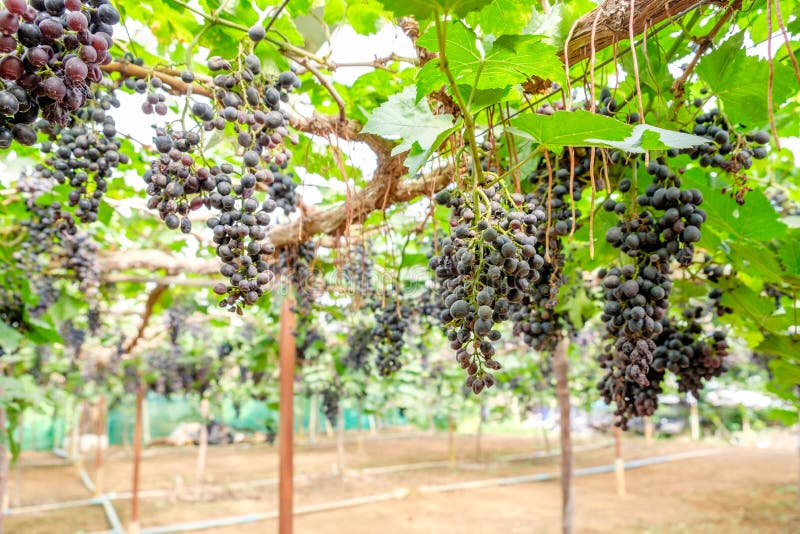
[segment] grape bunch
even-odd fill
[[[606,373],[597,386],[607,403],[616,402],[618,415],[623,424],[631,401],[630,389],[648,389],[651,385],[651,368],[656,348],[655,338],[661,334],[669,305],[668,297],[672,289],[667,266],[647,265],[638,269],[636,264],[627,264],[621,268],[615,267],[602,274],[605,304],[601,318],[606,324],[607,336],[612,341],[598,357],[601,368],[606,369]]]
[[[342,385],[337,375],[333,381],[325,386],[321,391],[322,397],[323,411],[326,417],[332,426],[336,426],[340,408],[340,404],[342,392]]]
[[[30,217],[19,222],[20,226],[27,234],[13,255],[18,268],[28,273],[28,277],[40,291],[40,301],[32,313],[42,315],[57,296],[57,292],[48,276],[43,275],[44,265],[53,261],[60,263],[75,279],[81,292],[89,301],[91,307],[99,294],[100,276],[97,260],[98,246],[89,235],[78,231],[72,215],[65,211],[57,201],[47,205],[37,205],[37,198],[42,194],[51,190],[52,183],[41,178],[31,177],[22,177],[17,183],[17,187],[21,194],[25,196],[25,205]]]
[[[72,353],[70,358],[74,362],[80,360],[83,346],[86,339],[86,333],[83,329],[76,327],[72,320],[67,320],[61,325],[60,332],[65,347],[70,349]]]
[[[521,195],[508,196],[500,186],[491,186],[475,191],[475,197],[468,196],[457,190],[442,190],[436,197],[437,203],[451,207],[450,225],[452,234],[441,241],[440,255],[431,257],[429,265],[436,275],[439,296],[446,307],[440,318],[458,362],[468,373],[467,384],[476,394],[495,383],[495,378],[488,370],[500,370],[501,364],[492,358],[495,353],[493,342],[499,341],[501,334],[496,325],[510,318],[512,305],[520,302],[540,278],[545,259],[536,251],[538,226],[547,220],[546,212],[539,204]]]
[[[347,255],[342,262],[342,267],[336,273],[339,278],[338,282],[343,286],[341,291],[350,295],[354,298],[359,298],[369,302],[374,301],[376,297],[376,291],[373,283],[374,269],[373,262],[371,256],[369,243],[360,243],[346,250]]]
[[[736,132],[726,118],[716,108],[704,113],[699,114],[695,119],[695,124],[692,133],[699,136],[706,137],[709,141],[704,144],[678,151],[673,150],[672,153],[678,152],[688,154],[692,159],[696,159],[702,167],[714,167],[733,174],[737,173],[742,169],[746,170],[751,168],[753,159],[764,159],[768,152],[767,145],[770,139],[769,133],[762,131],[744,134]]]
[[[311,350],[324,345],[325,339],[318,329],[314,327],[314,325],[310,317],[304,314],[300,316],[298,323],[298,330],[295,334],[298,340],[296,344],[296,352],[298,364],[311,363],[319,351]],[[302,335],[298,334],[302,331]]]
[[[157,351],[148,354],[145,358],[146,374],[148,389],[154,392],[168,397],[175,393],[179,393],[183,391],[183,385],[182,378],[177,365],[177,359],[170,353],[163,351]]]
[[[103,90],[97,90],[94,94],[94,100],[84,108],[72,114],[66,126],[53,125],[41,128],[48,136],[48,140],[41,144],[41,150],[45,157],[43,162],[35,165],[31,173],[34,177],[54,180],[61,184],[68,183],[72,189],[68,196],[68,204],[75,209],[74,215],[83,222],[97,222],[100,201],[108,189],[108,181],[111,177],[114,169],[129,162],[128,156],[120,151],[121,142],[116,137],[116,129],[114,119],[105,112],[112,107],[119,107],[119,102],[113,94]]]
[[[561,315],[555,311],[558,301],[558,293],[565,280],[562,272],[566,258],[563,248],[562,238],[569,233],[581,214],[580,210],[575,209],[574,218],[570,199],[577,202],[581,197],[581,187],[579,183],[569,184],[569,170],[565,176],[563,172],[555,173],[553,185],[548,194],[548,186],[544,184],[539,185],[534,193],[527,196],[529,201],[543,205],[549,204],[550,212],[550,225],[544,224],[539,226],[537,234],[537,250],[545,261],[539,271],[541,276],[531,286],[531,290],[524,295],[521,301],[513,305],[511,318],[514,323],[513,332],[515,336],[520,336],[525,343],[536,351],[548,351],[553,349],[561,335],[563,322]],[[543,178],[540,168],[538,173],[534,172],[529,177],[529,181],[534,182]]]
[[[628,383],[632,382],[645,389],[650,381],[648,377],[656,346],[654,338],[660,335],[669,305],[669,297],[672,290],[671,265],[672,260],[683,266],[690,265],[694,256],[694,243],[700,240],[700,229],[706,218],[705,212],[698,207],[703,201],[703,195],[697,189],[681,189],[681,180],[670,169],[662,157],[649,162],[647,172],[653,176],[653,181],[642,195],[637,196],[631,209],[624,202],[610,197],[603,204],[604,210],[620,214],[620,221],[606,232],[606,241],[626,254],[634,261],[621,267],[614,267],[602,273],[605,305],[601,318],[606,324],[607,336],[612,342],[599,357],[600,365],[608,372],[599,385],[604,397],[616,401],[619,415],[624,416],[627,404]],[[617,186],[622,194],[633,193],[631,178],[623,178]]]
[[[80,233],[60,240],[61,251],[57,256],[61,261],[62,267],[72,272],[80,291],[90,304],[94,304],[99,295],[100,283],[100,273],[97,261],[98,244],[87,233]]]
[[[692,393],[696,399],[703,386],[703,382],[722,375],[726,369],[725,358],[728,354],[728,346],[725,332],[715,329],[709,336],[699,320],[707,313],[708,308],[698,307],[686,311],[680,321],[666,317],[661,320],[661,334],[654,339],[655,349],[653,353],[653,361],[648,373],[646,386],[629,380],[625,384],[624,398],[627,400],[621,405],[617,402],[620,427],[626,430],[628,420],[632,417],[653,415],[658,406],[658,396],[662,391],[661,385],[667,371],[676,375],[679,391]],[[611,388],[602,388],[604,399],[608,404],[615,400],[609,393]],[[608,376],[603,380],[611,380]]]
[[[66,125],[71,113],[83,107],[92,96],[90,85],[102,81],[100,66],[109,63],[112,59],[108,51],[112,44],[113,27],[121,20],[118,11],[108,0],[29,0],[5,0],[5,9],[0,12],[0,73],[3,85],[0,95],[0,149],[9,148],[13,140],[23,145],[33,145],[38,139],[32,124],[40,117],[53,125]]]
[[[288,113],[281,109],[281,101],[288,101],[288,93],[300,85],[297,76],[289,71],[273,76],[262,71],[260,60],[252,53],[229,61],[216,56],[209,58],[208,67],[214,73],[214,97],[210,102],[198,101],[191,104],[191,113],[200,123],[199,128],[188,130],[157,129],[154,144],[160,155],[143,178],[148,186],[148,208],[158,210],[167,227],[189,233],[193,230],[188,213],[204,206],[217,211],[206,223],[213,232],[217,254],[223,262],[221,273],[229,279],[228,284],[218,283],[212,289],[223,298],[220,305],[241,314],[243,306],[254,304],[264,292],[273,275],[265,259],[275,251],[267,238],[267,230],[272,220],[270,214],[280,205],[288,214],[297,204],[292,174],[282,172],[291,156],[286,144],[298,141],[288,130]],[[232,127],[236,138],[238,166],[226,161],[216,165],[207,164],[203,149],[203,132],[222,130]],[[148,85],[143,79],[131,82],[137,91],[146,92]],[[152,92],[147,103],[157,112],[160,99]],[[187,83],[194,82],[194,74],[186,70],[181,76]],[[259,200],[261,190],[270,192],[265,201]],[[161,87],[162,83],[152,79],[149,86]]]
[[[393,301],[387,301],[385,305],[374,307],[375,319],[375,324],[372,331],[375,355],[375,366],[382,376],[390,376],[402,367],[401,356],[405,342],[404,338],[409,324],[410,309]]]
[[[361,371],[365,374],[369,374],[371,367],[370,361],[372,353],[373,341],[373,329],[365,326],[357,326],[348,334],[347,343],[349,348],[346,353],[344,362],[345,366],[354,371]]]
[[[269,166],[273,177],[272,182],[268,185],[267,190],[270,199],[275,203],[277,207],[283,210],[284,214],[289,215],[295,212],[299,206],[299,199],[296,191],[297,186],[292,173],[284,172],[274,163]]]
[[[698,189],[681,189],[681,180],[671,170],[662,157],[648,163],[647,172],[653,176],[653,181],[642,194],[637,197],[633,208],[629,210],[625,202],[608,197],[603,205],[604,210],[622,215],[630,213],[630,217],[623,218],[605,234],[606,241],[632,258],[640,258],[655,264],[668,264],[673,257],[682,267],[691,264],[694,253],[694,244],[702,238],[700,230],[707,217],[706,212],[699,208],[703,201],[703,194]],[[619,181],[619,192],[628,193],[633,185],[629,177]]]

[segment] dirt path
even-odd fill
[[[800,511],[796,504],[796,454],[789,448],[769,449],[725,447],[720,454],[627,471],[628,497],[615,496],[613,473],[576,477],[576,525],[579,533],[800,533]],[[366,534],[479,532],[540,533],[559,532],[559,481],[552,481],[426,495],[415,491],[404,499],[297,517],[296,532]],[[259,447],[216,448],[209,451],[210,488],[215,491],[214,500],[189,502],[172,499],[151,499],[143,501],[143,527],[274,511],[277,507],[276,487],[224,489],[227,482],[273,477],[277,472],[276,449]],[[315,475],[297,483],[296,502],[297,507],[424,485],[558,471],[557,457],[457,469],[441,468],[366,476],[353,473],[343,478],[330,475],[336,460],[335,448],[302,448],[297,457],[298,472]],[[366,442],[364,455],[357,455],[355,443],[348,446],[348,468],[357,468],[446,459],[446,436]],[[89,496],[72,467],[25,468],[23,479],[23,503],[49,502]],[[10,532],[55,533],[109,529],[98,506],[55,513],[13,516],[8,521]],[[192,449],[167,451],[144,459],[144,488],[173,487],[176,473],[190,483],[195,459]],[[626,439],[626,460],[712,446],[680,441],[658,442],[649,448],[636,439]],[[483,444],[486,457],[532,451],[532,439],[491,436]],[[110,490],[127,490],[130,483],[130,468],[127,457],[112,458],[106,478]],[[274,532],[277,526],[272,520],[204,532],[225,534]],[[607,464],[613,460],[611,448],[577,454],[577,467]],[[474,439],[466,437],[459,439],[460,459],[474,461]],[[113,503],[124,523],[128,513],[127,500]]]

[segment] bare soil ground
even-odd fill
[[[501,532],[505,534],[560,532],[560,484],[558,480],[439,493],[421,493],[419,486],[539,473],[559,473],[559,457],[511,462],[492,461],[499,455],[543,451],[543,443],[527,437],[483,436],[479,460],[474,437],[462,436],[457,439],[459,466],[376,474],[359,473],[362,468],[448,459],[446,435],[365,440],[361,451],[355,442],[346,443],[346,477],[335,476],[337,453],[332,443],[297,447],[295,508],[404,489],[410,492],[406,498],[295,517],[295,532],[315,534]],[[767,448],[671,440],[648,445],[638,438],[625,436],[624,454],[626,460],[717,447],[720,453],[626,471],[627,496],[616,496],[614,473],[576,477],[576,532],[584,533],[800,533],[800,508],[797,495],[797,456],[789,439]],[[141,500],[141,525],[146,527],[256,513],[269,513],[277,509],[277,486],[268,482],[278,474],[277,448],[262,444],[210,447],[202,495],[195,489],[196,448],[148,448],[142,463],[142,490],[169,489],[169,495]],[[52,454],[22,453],[21,488],[17,489],[13,467],[10,478],[11,505],[29,505],[88,498],[93,495],[82,485],[75,466],[23,467],[40,460],[52,459]],[[11,516],[6,519],[6,531],[36,534],[103,531],[110,529],[99,505]],[[128,452],[116,447],[107,453],[104,491],[129,491],[133,466]],[[278,528],[274,519],[203,531],[223,534],[272,532]],[[576,468],[613,463],[613,447],[576,453]],[[124,524],[129,516],[129,500],[114,500],[114,507]],[[89,476],[94,478],[92,454],[83,461]],[[254,488],[236,482],[267,480]],[[597,437],[589,445],[608,441],[608,437]]]

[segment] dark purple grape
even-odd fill
[[[9,55],[0,59],[0,78],[5,80],[12,81],[19,79],[22,75],[24,71],[24,66],[22,61],[17,57],[13,55]]]
[[[19,19],[17,15],[13,14],[6,10],[2,10],[4,11],[0,11],[0,33],[6,35],[11,35],[15,34],[18,30],[19,26]]]
[[[38,46],[42,40],[42,35],[39,28],[36,24],[27,22],[20,25],[17,34],[17,38],[22,45],[28,48]]]

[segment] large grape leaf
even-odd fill
[[[590,139],[586,141],[603,143],[611,147],[631,153],[643,153],[649,150],[666,150],[670,148],[687,148],[706,143],[708,139],[691,134],[661,128],[646,124],[638,124],[633,127],[630,135],[622,142],[598,139]]]
[[[726,41],[712,52],[702,58],[696,68],[696,72],[700,77],[722,101],[725,114],[735,123],[739,123],[752,127],[758,127],[768,122],[767,90],[767,81],[769,77],[769,66],[767,61],[756,56],[749,56],[744,53],[744,32],[740,32]],[[796,82],[791,68],[778,61],[774,61],[773,100],[776,109],[796,92]]]
[[[495,36],[520,33],[529,21],[533,13],[531,2],[524,0],[492,0],[478,12],[469,13],[466,20],[474,27],[479,27],[484,35],[491,34]]]
[[[16,330],[2,321],[0,321],[0,347],[7,353],[13,352],[19,345],[24,338],[25,337]]]
[[[788,274],[800,276],[800,231],[796,230],[792,230],[786,235],[787,239],[779,245],[779,255],[781,263]]]
[[[747,193],[744,204],[740,205],[727,194],[722,194],[716,184],[712,185],[711,178],[700,169],[693,169],[684,174],[683,181],[686,186],[698,188],[704,194],[704,202],[702,208],[707,212],[710,223],[706,226],[723,237],[729,237],[734,243],[745,240],[766,241],[783,237],[787,231],[787,227],[780,221],[776,212],[764,194],[759,189]]]
[[[659,150],[692,146],[706,142],[704,138],[684,133],[659,128],[649,125],[629,125],[610,117],[579,110],[574,112],[562,111],[549,115],[530,113],[521,115],[510,121],[513,127],[527,134],[540,144],[549,148],[556,148],[566,146],[590,146],[608,148],[617,148],[628,152],[641,153],[647,150]]]
[[[448,66],[457,83],[472,86],[479,90],[500,89],[522,82],[533,76],[561,83],[564,76],[563,67],[557,55],[557,48],[542,41],[542,37],[530,35],[520,36],[505,35],[490,43],[482,42],[483,52],[479,48],[476,34],[459,20],[447,26],[445,47]],[[438,58],[428,62],[420,71],[418,79],[418,95],[423,95],[448,82],[439,68]],[[417,44],[429,50],[438,51],[439,47],[435,28],[431,28],[417,40]]]
[[[487,0],[405,0],[401,1],[393,0],[379,0],[386,10],[391,12],[399,17],[411,15],[419,19],[426,19],[438,14],[443,14],[448,13],[461,17],[472,11],[479,10],[485,6]]]
[[[796,229],[792,229],[787,233],[786,238],[777,244],[778,257],[783,268],[782,277],[782,281],[796,288],[800,288],[800,230]]]
[[[745,285],[740,285],[732,289],[726,290],[723,294],[721,301],[722,304],[736,310],[738,316],[751,319],[757,324],[759,324],[773,314],[775,309],[772,301],[768,298],[764,298],[757,292]]]
[[[392,154],[395,155],[411,149],[416,141],[425,150],[431,148],[441,133],[451,128],[453,118],[450,114],[438,115],[433,115],[426,103],[417,103],[415,96],[415,86],[408,86],[405,90],[389,97],[388,101],[374,110],[362,131],[366,133],[372,133],[388,139],[402,139],[401,143],[394,147]]]

